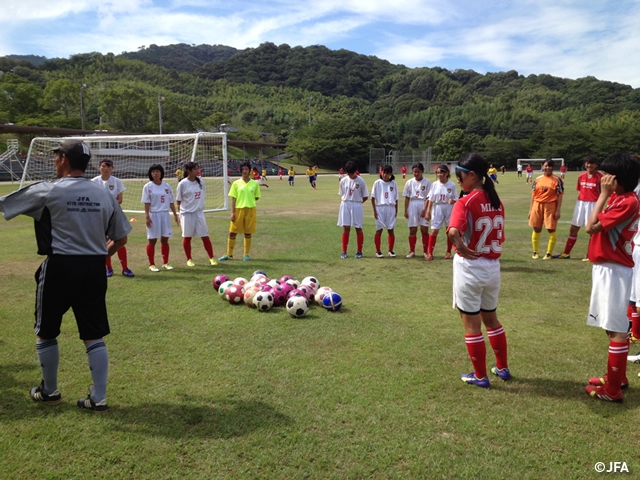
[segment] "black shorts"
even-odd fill
[[[34,276],[37,283],[34,332],[43,339],[54,339],[59,335],[63,315],[72,307],[76,320],[80,339],[85,340],[98,339],[110,334],[105,299],[107,288],[107,280],[104,268],[105,256],[80,256],[50,255],[41,265]]]

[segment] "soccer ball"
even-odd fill
[[[319,283],[318,279],[312,276],[307,276],[309,277],[306,277],[302,280],[301,285],[308,286],[312,288],[314,292],[314,294],[316,293],[319,287]]]
[[[268,278],[264,275],[260,273],[255,273],[251,276],[250,280],[253,282],[258,283],[266,283],[268,280]]]
[[[285,283],[280,284],[280,288],[282,288],[286,296],[287,295],[288,297],[289,292],[293,290],[293,287]]]
[[[279,280],[281,283],[282,284],[286,283],[287,280],[293,279],[294,278],[288,275],[283,275]]]
[[[301,283],[296,280],[292,278],[289,279],[285,281],[286,284],[291,286],[293,289],[297,289]]]
[[[251,308],[255,308],[255,306],[253,302],[254,298],[259,291],[260,293],[260,288],[255,286],[253,287],[245,290],[244,297],[244,303]]]
[[[301,291],[298,289],[293,289],[287,293],[287,298],[290,298],[288,299],[298,296],[300,296],[306,299],[307,298],[305,294]]]
[[[313,290],[310,286],[306,285],[301,285],[298,287],[298,291],[302,292],[308,300],[312,300],[310,299],[314,297],[314,292]]]
[[[215,277],[212,283],[214,288],[218,290],[222,284],[223,283],[231,279],[226,275],[222,274]]]
[[[221,284],[218,290],[219,295],[222,297],[224,297],[225,291],[234,284],[229,279]]]
[[[287,312],[293,317],[297,318],[305,316],[309,310],[309,303],[307,299],[301,296],[298,296],[291,298],[287,301],[286,306]]]
[[[242,277],[238,277],[233,280],[233,282],[234,284],[239,285],[242,287],[248,283],[248,280]]]
[[[337,292],[332,292],[326,295],[325,295],[322,301],[322,306],[326,309],[332,311],[339,311],[342,305],[342,298]]]
[[[235,284],[226,289],[224,296],[225,300],[232,304],[238,304],[242,302],[243,298],[243,288]]]
[[[265,292],[272,292],[274,289],[275,288],[268,284],[265,284],[260,286],[260,291]]]
[[[270,309],[273,305],[274,301],[274,295],[270,292],[258,292],[255,296],[253,300],[254,306],[260,311],[266,311]]]
[[[280,286],[280,282],[281,281],[274,279],[267,281],[267,285],[268,285],[274,288],[278,286]]]
[[[261,275],[265,277],[267,277],[267,276],[266,272],[259,270],[253,271],[252,278],[255,276]]]
[[[315,295],[315,301],[320,305],[322,305],[323,298],[328,294],[333,292],[333,291],[330,287],[324,286],[326,287],[320,287],[317,291]]]
[[[287,296],[285,290],[281,287],[279,286],[274,288],[272,292],[274,296],[274,306],[278,307],[281,306],[285,305],[287,301]]]

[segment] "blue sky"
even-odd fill
[[[576,78],[590,76],[640,87],[640,1],[556,0],[517,1],[495,0],[250,0],[2,0],[3,23],[0,29],[0,56],[10,54],[31,54],[65,58],[77,53],[134,51],[145,44],[167,45],[174,43],[229,45],[239,49],[258,46],[262,42],[306,46],[320,44],[333,49],[343,48],[411,67],[440,66],[449,69],[472,69],[481,73],[514,70],[524,75],[547,73],[558,77]]]

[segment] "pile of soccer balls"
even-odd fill
[[[277,279],[269,279],[264,271],[255,271],[249,280],[240,276],[232,280],[226,275],[217,275],[213,281],[213,286],[223,299],[234,305],[244,304],[261,312],[267,311],[274,307],[284,306],[290,315],[297,318],[306,316],[313,301],[329,311],[339,311],[342,305],[342,297],[327,286],[321,287],[316,277],[310,276],[306,277],[300,282],[287,274]]]

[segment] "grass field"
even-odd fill
[[[356,261],[354,233],[347,261],[340,259],[340,231],[336,224],[339,201],[336,176],[320,176],[316,192],[300,176],[293,188],[273,177],[259,202],[259,223],[250,262],[232,261],[208,268],[201,242],[193,240],[195,268],[187,269],[177,227],[171,240],[173,272],[150,273],[146,268],[144,217],[138,216],[127,246],[134,280],[117,274],[109,282],[108,302],[112,334],[105,338],[110,353],[109,413],[101,415],[79,410],[75,405],[91,382],[83,345],[78,339],[72,313],[67,313],[59,340],[61,355],[59,383],[64,403],[53,407],[32,403],[27,391],[41,381],[33,333],[34,273],[42,259],[37,256],[32,222],[27,216],[0,223],[0,478],[8,478],[448,478],[596,478],[595,462],[626,461],[632,475],[640,470],[634,427],[639,417],[640,397],[637,365],[629,365],[630,388],[622,405],[594,401],[583,392],[588,377],[605,373],[608,343],[604,331],[585,326],[591,281],[590,264],[580,261],[586,249],[586,236],[582,230],[572,260],[532,260],[527,214],[530,192],[524,180],[509,172],[497,187],[506,209],[506,238],[502,260],[502,288],[498,313],[508,335],[512,382],[493,380],[491,390],[464,385],[458,375],[471,371],[459,315],[451,306],[451,262],[443,259],[445,240],[441,231],[434,261],[426,264],[420,257],[406,260],[408,230],[403,218],[398,221],[395,259],[374,257],[373,239],[374,223],[370,204],[366,204],[365,258]],[[291,319],[282,308],[263,313],[223,302],[210,285],[216,273],[248,277],[259,268],[272,277],[312,275],[344,296],[344,308],[335,314],[314,306],[305,319]],[[569,173],[556,251],[563,249],[575,200],[573,188],[578,173]],[[216,257],[225,253],[228,212],[207,217]],[[0,184],[0,196],[14,188]],[[489,366],[494,357],[487,340]],[[369,187],[376,177],[366,176]],[[241,241],[235,255],[241,257]]]

